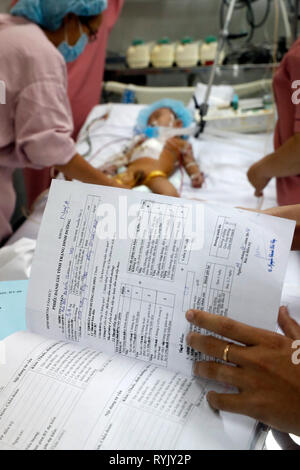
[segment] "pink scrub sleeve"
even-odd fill
[[[60,84],[55,84],[52,80],[34,83],[23,90],[18,100],[15,118],[15,135],[16,155],[18,159],[26,161],[26,166],[31,166],[36,168],[50,167],[54,165],[63,165],[68,163],[76,154],[76,147],[72,138],[73,126],[71,111],[66,91],[64,86]]]
[[[83,54],[73,63],[68,65],[68,92],[71,105],[74,123],[74,132],[73,137],[76,138],[89,113],[100,101],[105,64],[106,51],[109,35],[121,12],[125,0],[108,0],[108,8],[103,14],[103,19],[99,31],[97,41],[88,45]],[[25,168],[24,173],[29,208],[38,195],[50,186],[50,173],[48,169],[38,171]],[[14,0],[14,5],[18,0]]]
[[[298,101],[293,100],[293,94],[295,90],[292,86],[293,82],[300,80],[300,73],[299,75],[300,67],[300,42],[299,45],[295,44],[292,50],[294,54],[287,54],[286,61],[286,67],[290,82],[291,101],[293,108],[294,113],[293,114],[293,133],[300,133],[300,103],[298,103],[299,99],[299,94],[297,95]]]

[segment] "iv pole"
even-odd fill
[[[204,130],[205,126],[205,122],[204,117],[207,115],[209,107],[209,100],[213,84],[215,79],[216,71],[218,66],[221,53],[225,45],[227,39],[229,35],[229,26],[233,15],[237,0],[231,0],[227,14],[223,29],[220,34],[216,55],[212,68],[210,76],[205,95],[204,102],[199,106],[194,95],[194,99],[196,107],[199,111],[200,117],[199,129],[196,136],[198,137]]]
[[[195,96],[193,97],[196,109],[199,111],[199,127],[196,136],[197,138],[204,130],[206,122],[204,118],[207,114],[209,109],[209,100],[211,93],[212,87],[215,79],[217,68],[219,64],[220,55],[225,45],[226,41],[229,36],[229,27],[234,11],[236,4],[238,0],[231,0],[224,25],[223,29],[220,33],[216,55],[212,68],[203,104],[199,105]],[[294,0],[295,15],[293,29],[294,36],[294,40],[296,40],[298,36],[298,13],[300,4],[300,0]]]
[[[300,4],[299,0],[295,0],[294,4],[295,14],[293,28],[293,32],[294,40],[295,42],[298,36],[298,23],[299,5]]]

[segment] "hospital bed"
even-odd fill
[[[238,109],[228,106],[210,106],[206,115],[207,127],[211,127],[241,133],[261,133],[264,128],[268,132],[274,127],[275,119],[275,106],[271,104],[263,109],[251,109],[251,105],[258,107],[256,102],[263,102],[263,97],[266,97],[272,101],[272,79],[261,79],[250,82],[238,84],[231,86],[227,85],[212,87],[211,95],[215,105],[217,101],[221,105],[225,102],[229,104],[234,95],[238,96],[239,104]],[[165,98],[181,100],[186,105],[195,112],[194,102],[193,97],[201,105],[205,98],[206,85],[198,83],[196,87],[156,87],[140,86],[115,82],[108,82],[104,84],[105,96],[118,96],[120,100],[127,103],[132,102],[146,104]],[[215,92],[217,95],[213,96]]]
[[[259,200],[254,196],[254,190],[249,183],[246,174],[249,167],[260,158],[272,150],[273,142],[272,132],[253,135],[234,133],[211,127],[206,129],[199,139],[191,138],[193,148],[195,156],[206,177],[203,188],[199,189],[191,188],[189,177],[178,169],[172,177],[171,180],[184,198],[212,201],[223,204],[257,209]],[[137,116],[143,105],[127,104],[110,104],[96,106],[90,114],[79,135],[77,147],[79,152],[93,165],[98,168],[111,161],[130,141],[134,133],[134,126]],[[48,194],[43,194],[38,200],[32,213],[24,224],[9,240],[10,244],[25,236],[36,240]],[[293,287],[293,293],[300,284],[300,254],[291,252],[290,262],[286,280],[287,285]],[[268,208],[276,205],[275,181],[274,180],[266,187],[262,208]],[[146,187],[142,186],[135,189],[139,191],[149,191]],[[107,114],[108,118],[105,122],[101,118]]]
[[[191,187],[189,177],[178,169],[172,177],[171,180],[180,192],[182,197],[219,202],[233,206],[240,206],[252,208],[257,208],[258,200],[254,196],[254,192],[247,179],[247,169],[256,161],[272,149],[272,133],[265,134],[247,135],[224,131],[209,126],[199,139],[191,138],[194,154],[206,178],[203,188],[199,190]],[[77,149],[92,165],[98,168],[109,162],[126,147],[134,135],[134,127],[137,116],[143,105],[127,104],[108,104],[95,107],[90,114],[78,137]],[[35,239],[38,231],[34,227],[39,224],[46,197],[42,197],[37,202],[32,214],[18,232],[11,238],[10,243],[27,233]],[[275,185],[274,181],[266,188],[263,208],[276,206]],[[141,191],[150,191],[142,186],[135,189]],[[101,118],[108,114],[108,118],[105,122]]]

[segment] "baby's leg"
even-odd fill
[[[176,197],[180,197],[175,187],[174,186],[168,179],[161,176],[157,176],[149,181],[146,186],[154,193],[169,196]]]

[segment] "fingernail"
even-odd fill
[[[210,400],[211,396],[211,394],[209,391],[206,395],[206,399],[209,406],[214,413],[217,414],[219,413],[219,410],[213,407],[213,405],[212,405]]]
[[[285,315],[289,315],[289,312],[287,307],[285,306],[281,306],[280,309],[280,313]]]
[[[191,322],[192,320],[193,322],[194,316],[194,312],[190,310],[190,311],[187,312],[186,315],[187,320]]]

